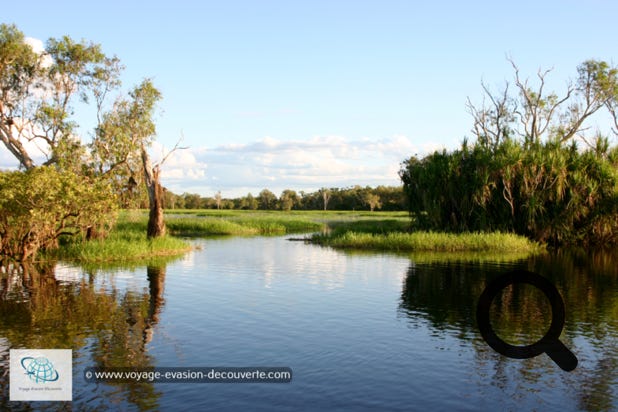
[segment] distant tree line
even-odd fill
[[[402,187],[380,186],[374,188],[357,186],[347,188],[325,188],[312,192],[297,191],[286,189],[278,196],[268,189],[264,189],[256,195],[249,193],[245,196],[233,198],[223,198],[219,191],[212,197],[204,197],[198,194],[191,193],[175,194],[168,190],[164,190],[164,209],[225,209],[248,210],[360,210],[404,211],[408,209]],[[133,206],[140,206],[139,201],[127,203]],[[141,205],[145,205],[145,197],[141,195]]]

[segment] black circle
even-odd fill
[[[476,316],[479,329],[484,340],[496,351],[502,355],[517,359],[524,359],[534,357],[551,349],[557,342],[565,323],[565,309],[563,300],[556,288],[550,281],[536,273],[524,270],[516,270],[498,277],[488,285],[479,298]],[[517,346],[511,345],[502,340],[494,331],[491,325],[489,313],[492,300],[503,288],[516,283],[527,283],[540,289],[550,301],[552,310],[552,321],[548,331],[540,340],[532,344],[524,346]]]

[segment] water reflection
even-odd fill
[[[43,264],[21,266],[7,265],[2,269],[0,279],[0,366],[4,371],[8,370],[9,352],[10,348],[66,348],[74,350],[74,383],[83,379],[80,371],[87,366],[112,367],[155,367],[156,361],[149,355],[147,344],[152,340],[164,302],[165,266],[147,266],[146,271],[148,289],[139,290],[121,289],[113,284],[107,287],[98,281],[94,270],[76,275],[76,268],[60,267],[60,274],[54,262]],[[132,404],[140,410],[157,410],[160,392],[156,391],[153,384],[142,382],[97,388],[97,397],[90,396],[88,387],[81,384],[74,385],[74,403],[92,408],[109,407],[110,403],[124,409],[123,405]],[[0,409],[30,409],[31,404],[19,402],[8,403],[8,373],[0,375]],[[52,409],[68,407],[69,403],[63,405],[42,402],[36,405]]]
[[[420,409],[523,410],[560,408],[566,410],[611,410],[617,408],[618,310],[618,255],[605,253],[563,252],[527,258],[467,256],[352,254],[278,238],[231,238],[223,240],[194,240],[204,246],[175,263],[155,262],[135,268],[82,268],[50,264],[34,268],[6,268],[0,272],[0,368],[6,370],[10,347],[72,348],[74,352],[74,408],[90,410],[175,410],[179,408],[243,410],[303,409],[398,410]],[[519,268],[539,273],[553,281],[564,299],[567,317],[562,340],[581,361],[575,372],[564,373],[546,355],[518,361],[496,354],[481,338],[475,322],[476,301],[488,283],[498,275]],[[288,385],[254,385],[86,384],[81,375],[86,367],[204,366],[215,364],[238,366],[280,364],[292,367],[295,381]],[[529,334],[544,326],[543,297],[533,290],[507,290],[495,303],[495,326],[506,340],[531,339]],[[70,408],[66,405],[8,403],[8,377],[0,373],[0,409]]]
[[[484,376],[502,390],[536,391],[540,382],[551,387],[556,385],[555,379],[570,387],[577,396],[578,408],[586,410],[611,410],[615,405],[613,398],[618,376],[618,279],[617,256],[610,252],[563,251],[534,257],[509,264],[473,264],[459,261],[425,264],[411,263],[403,283],[398,316],[406,318],[411,328],[427,324],[439,335],[447,334],[472,345],[475,351],[475,365],[478,376]],[[479,337],[475,322],[475,313],[478,297],[492,279],[515,268],[520,268],[536,272],[550,279],[557,287],[565,302],[567,320],[561,339],[582,361],[576,372],[570,375],[556,372],[556,367],[545,355],[525,360],[510,360],[494,353]],[[508,342],[517,345],[533,344],[546,331],[549,323],[546,298],[533,287],[507,288],[494,301],[492,323],[496,332]]]

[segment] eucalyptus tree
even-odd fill
[[[29,172],[20,177],[17,173],[8,174],[1,180],[5,188],[11,187],[12,197],[4,198],[0,215],[0,243],[3,254],[18,254],[23,258],[34,254],[28,251],[55,246],[59,235],[85,233],[87,238],[104,233],[103,229],[113,223],[115,196],[123,190],[131,191],[144,181],[149,196],[150,210],[148,237],[159,236],[165,233],[162,210],[163,192],[160,182],[160,162],[153,165],[147,150],[155,135],[154,109],[161,96],[150,80],[146,80],[131,90],[127,98],[118,98],[110,108],[107,103],[111,94],[118,91],[123,68],[118,58],[105,55],[100,45],[84,41],[75,41],[68,36],[50,39],[40,48],[14,25],[0,24],[0,142],[15,158],[21,169]],[[97,116],[91,119],[95,126],[92,144],[84,144],[81,139],[86,133],[78,127],[77,119],[84,119],[83,114],[93,114],[92,106]],[[27,227],[42,229],[29,231],[26,236],[12,236]],[[21,179],[27,179],[22,185],[11,186]],[[35,203],[25,201],[30,197],[38,199]],[[47,194],[38,193],[40,188],[46,188]],[[12,244],[18,237],[20,244]]]
[[[276,209],[277,203],[277,197],[274,193],[267,189],[263,189],[259,194],[257,198],[258,206],[259,204],[259,209],[264,210],[272,210]]]
[[[35,51],[27,42],[24,34],[13,25],[0,24],[0,140],[25,170],[37,166],[36,157],[45,158],[39,164],[79,169],[86,155],[84,148],[76,134],[77,124],[74,118],[76,103],[88,103],[93,97],[98,110],[102,107],[105,95],[119,84],[118,77],[121,69],[117,57],[108,57],[102,51],[100,45],[86,42],[76,42],[67,35],[59,39],[50,38],[44,49]]]
[[[279,198],[279,202],[281,210],[288,211],[297,206],[299,201],[298,195],[295,191],[290,189],[285,189],[281,194]]]
[[[364,201],[369,207],[371,212],[373,212],[375,208],[381,208],[382,206],[381,200],[379,195],[374,193],[368,192],[367,192],[364,197]]]
[[[14,25],[0,24],[0,142],[13,155],[23,172],[5,173],[2,178],[3,196],[0,214],[0,254],[23,260],[33,257],[37,250],[55,247],[60,235],[88,233],[92,227],[108,225],[113,215],[113,196],[108,185],[98,177],[87,171],[86,161],[88,154],[77,134],[76,106],[88,103],[93,97],[98,110],[103,104],[105,91],[117,87],[120,68],[117,58],[105,56],[99,45],[83,41],[77,42],[67,36],[57,39],[51,38],[41,50],[32,46],[32,42]]]
[[[157,237],[165,235],[165,225],[163,215],[163,190],[160,180],[161,166],[165,159],[160,162],[153,164],[147,150],[154,140],[156,133],[154,118],[156,106],[161,97],[161,93],[154,85],[150,79],[146,79],[130,91],[127,98],[120,98],[114,104],[112,109],[102,115],[101,123],[97,128],[95,137],[91,145],[94,162],[100,173],[104,174],[122,170],[129,174],[131,179],[142,174],[148,195],[150,211],[147,232],[148,237]]]

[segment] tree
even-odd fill
[[[327,210],[329,199],[330,201],[331,195],[331,191],[330,189],[322,188],[319,192],[321,195],[323,202],[323,210]]]
[[[183,200],[185,210],[186,209],[199,209],[201,206],[201,198],[199,194],[197,194],[183,193],[181,196]]]
[[[216,195],[215,193],[215,201],[217,209],[221,209],[222,200],[222,196],[220,191],[217,191]]]
[[[128,99],[120,99],[116,101],[111,111],[104,114],[92,144],[94,158],[100,172],[109,173],[117,169],[126,169],[132,178],[135,173],[140,158],[142,171],[149,201],[149,218],[147,230],[148,237],[157,237],[165,235],[165,224],[163,216],[163,189],[160,182],[160,168],[165,159],[153,165],[147,150],[151,144],[156,133],[156,129],[153,118],[157,102],[161,99],[161,94],[150,79],[146,79],[130,91]]]
[[[98,109],[103,106],[104,90],[110,90],[117,86],[120,67],[115,57],[110,58],[104,55],[99,45],[83,42],[76,42],[67,36],[58,39],[50,38],[44,51],[36,51],[27,43],[23,34],[13,25],[0,24],[0,140],[26,172],[6,175],[6,182],[14,182],[15,187],[7,187],[3,212],[5,226],[2,235],[2,253],[21,259],[33,258],[37,250],[56,247],[59,235],[76,235],[85,231],[89,238],[113,222],[113,211],[108,202],[114,198],[109,186],[86,164],[87,150],[76,134],[77,125],[73,119],[75,99],[86,103],[94,96]],[[49,194],[40,193],[41,185],[48,187]],[[52,170],[40,166],[54,166]],[[38,157],[44,158],[37,166]],[[19,212],[20,206],[27,214]],[[72,204],[67,204],[67,199],[71,199]]]
[[[83,102],[88,102],[90,96],[94,96],[98,105],[103,105],[104,91],[116,87],[120,68],[117,58],[104,56],[99,45],[73,41],[68,35],[58,39],[50,38],[43,52],[37,53],[25,41],[24,35],[13,25],[0,24],[0,139],[17,160],[23,169],[35,168],[35,155],[42,155],[47,159],[42,163],[46,165],[56,164],[66,169],[72,169],[77,172],[81,168],[85,154],[84,147],[74,133],[78,125],[70,118],[74,113],[73,103],[77,97]]]
[[[521,139],[527,147],[553,138],[564,144],[575,138],[588,141],[585,133],[588,129],[586,121],[601,109],[607,108],[615,121],[616,96],[618,96],[618,74],[617,69],[602,61],[588,60],[577,66],[577,79],[568,85],[566,90],[560,97],[556,92],[546,92],[547,77],[552,70],[538,70],[537,75],[537,85],[533,87],[529,79],[522,78],[516,64],[510,59],[514,72],[514,84],[518,95],[514,96],[509,94],[510,84],[507,82],[503,91],[497,94],[492,94],[485,84],[481,84],[486,98],[481,106],[477,107],[468,99],[468,110],[473,117],[474,125],[472,131],[477,138],[478,143],[495,149],[503,141],[508,138]]]
[[[380,196],[374,193],[368,192],[364,195],[364,200],[366,204],[370,207],[370,211],[373,212],[376,207],[381,209],[382,205],[381,200],[380,201]]]
[[[531,88],[527,80],[522,80],[515,65],[515,84],[519,95],[510,97],[507,89],[495,97],[483,86],[491,104],[477,108],[469,102],[468,107],[473,117],[476,142],[470,145],[465,139],[459,150],[436,152],[421,159],[413,157],[405,162],[400,173],[411,213],[417,226],[429,229],[460,231],[491,230],[513,231],[539,241],[555,244],[582,243],[618,243],[618,146],[610,147],[608,137],[598,132],[593,137],[586,134],[590,117],[605,108],[615,121],[612,109],[618,100],[618,70],[603,62],[587,61],[578,67],[578,80],[568,87],[563,97],[544,91],[547,72],[538,72],[539,86]],[[587,144],[584,151],[577,146],[580,142]]]
[[[58,241],[61,236],[77,236],[84,233],[93,226],[105,226],[109,228],[110,222],[109,215],[115,211],[116,203],[114,197],[110,192],[106,182],[95,177],[90,178],[60,171],[50,165],[30,169],[24,172],[17,171],[0,173],[0,248],[0,254],[21,261],[32,259],[39,250],[49,250],[58,246]]]
[[[281,210],[290,211],[298,202],[298,196],[294,190],[286,189],[282,193],[279,199],[280,206]]]
[[[267,189],[263,189],[259,194],[257,200],[259,205],[259,209],[264,210],[272,210],[276,209],[277,198],[276,195]]]
[[[246,205],[249,210],[256,210],[258,207],[258,200],[255,199],[251,193],[248,193],[246,197]]]

